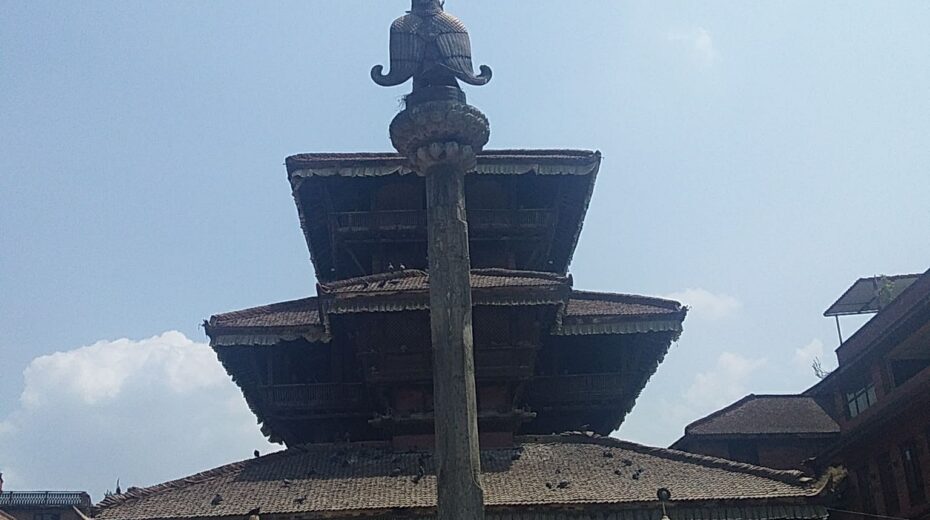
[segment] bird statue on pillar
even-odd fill
[[[444,2],[440,0],[412,0],[412,8],[407,14],[394,21],[390,30],[390,71],[385,75],[383,65],[376,65],[371,72],[372,79],[380,86],[397,86],[413,78],[413,92],[408,101],[425,101],[461,97],[457,79],[476,87],[490,82],[492,71],[487,65],[481,65],[479,74],[475,74],[472,61],[470,39],[464,24],[454,16],[444,11]]]

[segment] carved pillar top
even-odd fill
[[[444,11],[444,2],[440,0],[412,0],[411,10],[392,24],[390,32],[390,71],[385,74],[382,65],[372,68],[371,75],[376,83],[383,86],[399,85],[413,78],[413,90],[405,99],[405,109],[391,122],[390,133],[393,146],[410,159],[415,169],[422,174],[437,163],[455,163],[466,170],[475,167],[475,156],[488,142],[490,131],[488,119],[477,109],[467,104],[465,95],[459,85],[459,80],[471,85],[485,85],[493,75],[489,67],[482,65],[479,74],[475,74],[472,62],[470,40],[466,28],[458,19]]]
[[[396,116],[390,126],[390,136],[395,149],[409,158],[416,170],[421,174],[425,174],[429,168],[438,163],[460,162],[460,166],[465,172],[475,167],[476,155],[488,142],[490,135],[490,125],[485,115],[475,107],[455,101],[432,101],[409,107]]]
[[[372,79],[381,86],[397,86],[413,78],[413,91],[407,98],[408,105],[437,100],[457,100],[465,103],[464,94],[459,87],[458,80],[473,85],[484,85],[491,79],[492,70],[483,64],[479,74],[475,74],[472,62],[470,39],[464,24],[454,16],[444,11],[444,2],[437,0],[412,0],[411,11],[394,21],[390,30],[390,71],[385,75],[383,66],[377,64],[371,71]]]

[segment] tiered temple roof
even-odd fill
[[[241,517],[255,512],[281,520],[320,518],[430,518],[435,514],[436,480],[432,454],[433,413],[428,270],[424,183],[397,154],[312,154],[289,157],[286,167],[318,282],[316,296],[212,316],[204,325],[212,345],[271,440],[287,444],[285,450],[152,487],[105,498],[95,513],[100,520],[139,520]],[[475,368],[483,484],[489,518],[656,520],[661,515],[656,488],[671,489],[670,513],[675,520],[722,519],[823,519],[827,514],[820,501],[830,481],[815,482],[797,472],[775,470],[623,442],[602,436],[616,429],[680,332],[687,310],[677,302],[651,297],[575,290],[568,270],[600,164],[598,152],[559,150],[482,152],[475,170],[466,175],[466,204],[472,264],[471,278]]]
[[[405,158],[393,153],[305,154],[287,158],[288,176],[319,284],[313,297],[214,316],[204,325],[214,347],[271,439],[291,445],[348,438],[369,441],[401,438],[420,449],[430,444],[432,413],[429,289],[424,179],[410,170]],[[581,428],[606,434],[618,427],[681,329],[687,311],[677,302],[641,296],[575,291],[567,269],[576,245],[600,163],[599,152],[571,150],[505,150],[479,153],[475,169],[467,174],[465,194],[472,264],[471,280],[480,426],[486,442],[506,443],[518,433],[546,434]]]

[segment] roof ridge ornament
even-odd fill
[[[392,22],[390,33],[390,71],[385,74],[383,65],[375,65],[371,71],[372,80],[379,85],[388,87],[400,85],[413,78],[413,92],[407,96],[407,105],[438,100],[454,100],[465,102],[464,94],[459,86],[458,80],[476,86],[486,85],[493,75],[490,67],[483,65],[479,66],[480,73],[476,75],[472,61],[470,39],[464,24],[454,16],[444,11],[444,0],[412,0],[411,11]]]

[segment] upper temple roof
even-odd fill
[[[781,518],[825,518],[825,510],[809,501],[823,492],[825,486],[795,471],[780,471],[660,448],[653,448],[609,438],[592,438],[578,434],[521,438],[516,447],[482,450],[482,481],[489,514],[509,506],[553,508],[608,507],[642,511],[649,519],[658,508],[656,489],[662,487],[672,490],[675,519],[701,518],[694,508],[705,512],[704,518]],[[262,515],[317,515],[338,518],[385,513],[429,513],[435,506],[436,488],[435,465],[428,453],[393,453],[386,444],[357,443],[301,446],[222,467],[176,481],[108,497],[98,505],[95,517],[101,520],[139,520],[183,518],[243,517],[254,508],[260,508]]]
[[[423,269],[427,267],[426,242],[425,180],[415,174],[404,157],[396,153],[298,154],[287,158],[286,165],[301,224],[318,280],[323,282],[390,271],[392,265]],[[483,152],[478,155],[476,168],[466,174],[465,193],[472,263],[474,268],[504,268],[565,274],[576,246],[601,160],[600,152],[573,150],[501,150]]]
[[[486,174],[522,174],[533,172],[543,175],[550,174],[563,175],[567,174],[586,175],[599,166],[601,153],[595,151],[564,149],[507,149],[505,150],[486,150],[478,154],[478,165],[473,173]],[[335,175],[351,177],[387,175],[397,173],[408,174],[413,172],[404,156],[394,152],[364,152],[360,153],[309,153],[293,155],[285,160],[290,177],[329,176]]]

